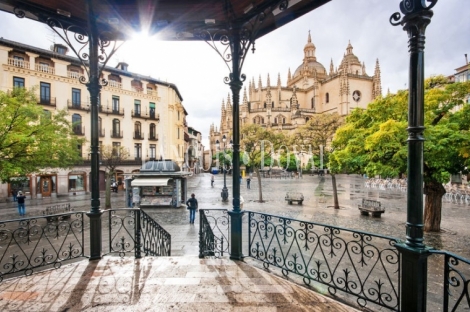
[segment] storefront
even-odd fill
[[[132,201],[135,206],[146,207],[179,207],[187,200],[187,176],[191,173],[181,171],[178,165],[174,162],[170,160],[163,160],[161,161],[150,161],[144,164],[139,174],[134,175],[134,179],[131,181],[132,193]]]

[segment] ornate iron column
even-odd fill
[[[436,4],[438,0],[428,0],[429,5],[423,0],[401,0],[400,9],[403,15],[403,20],[399,12],[393,14],[390,19],[392,25],[402,25],[404,30],[408,33],[409,41],[410,64],[409,71],[409,102],[408,107],[409,111],[408,124],[408,159],[407,168],[408,172],[407,191],[407,207],[406,240],[405,244],[397,244],[397,248],[401,254],[401,311],[426,311],[427,273],[427,266],[428,248],[424,245],[423,232],[423,190],[424,112],[424,53],[425,31],[431,20],[433,13],[430,9]]]
[[[91,114],[91,132],[90,136],[91,150],[91,209],[87,214],[90,219],[90,260],[101,258],[102,244],[101,218],[102,212],[100,208],[99,175],[99,135],[98,131],[99,107],[98,99],[102,85],[107,85],[107,81],[100,78],[101,72],[109,60],[121,45],[117,45],[115,41],[112,47],[106,31],[99,31],[97,23],[98,18],[95,16],[92,0],[87,0],[88,23],[86,28],[74,25],[72,20],[68,19],[70,16],[52,17],[48,16],[43,12],[30,12],[38,17],[38,20],[47,24],[65,43],[77,57],[86,72],[86,76],[80,76],[79,81],[87,86],[90,94]],[[14,12],[17,17],[23,18],[26,12],[21,8],[15,8]],[[89,52],[86,54],[86,46],[88,45]]]

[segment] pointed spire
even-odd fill
[[[333,75],[334,71],[334,68],[333,61],[331,58],[330,66],[330,70],[329,74],[330,76]]]
[[[291,71],[289,67],[288,74],[288,84],[291,80]]]
[[[381,75],[379,61],[377,58],[376,63],[373,79],[373,92],[372,96],[374,99],[380,96],[382,96],[381,79]]]
[[[258,84],[259,91],[261,91],[262,87],[261,75],[259,75],[259,79]]]
[[[388,88],[387,91],[387,96],[390,96],[391,92],[390,93],[390,88]]]
[[[363,61],[362,66],[362,75],[366,75],[365,63]]]
[[[267,87],[270,87],[270,76],[268,72],[267,79]]]
[[[281,86],[281,82],[280,73],[278,73],[277,86],[279,89]]]
[[[353,48],[350,42],[350,41],[349,39],[348,45],[346,51],[347,49],[347,54],[350,55],[348,54],[353,54],[352,49],[353,51]]]

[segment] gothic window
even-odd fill
[[[285,124],[286,122],[285,118],[282,118],[282,123]]]
[[[277,124],[278,122],[277,116],[275,119],[274,117],[274,124]]]
[[[264,104],[264,108],[268,107],[267,106],[265,101]]]
[[[329,93],[326,93],[325,98],[325,102],[328,103],[329,103]]]

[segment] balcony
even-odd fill
[[[158,134],[150,134],[149,138],[147,139],[150,141],[158,141]]]
[[[26,61],[18,59],[12,58],[8,58],[8,65],[9,65],[21,68],[29,69],[30,67],[30,63]]]
[[[275,107],[270,110],[273,112],[290,112],[291,109],[287,107]]]
[[[135,131],[133,137],[133,139],[138,140],[143,140],[144,138],[144,134],[141,132]]]
[[[123,138],[123,131],[115,131],[111,130],[110,135],[111,138]]]
[[[55,72],[55,71],[54,67],[46,65],[40,64],[36,64],[35,66],[35,70],[41,72],[49,74],[54,74]]]
[[[266,112],[266,108],[250,108],[249,112],[252,113]]]
[[[73,132],[75,135],[84,136],[85,134],[85,127],[79,126],[73,126]]]
[[[106,130],[102,129],[97,130],[99,131],[99,137],[105,137],[105,131]]]
[[[38,104],[45,105],[49,106],[56,107],[56,98],[54,97],[39,97],[38,102]]]
[[[150,120],[159,121],[159,114],[145,112],[144,114],[142,111],[136,111],[132,110],[131,113],[132,118],[138,118],[146,120]]]
[[[299,111],[302,112],[310,113],[314,113],[317,111],[313,108],[299,108]]]
[[[156,97],[158,96],[158,92],[154,90],[147,90],[147,94],[150,96]]]
[[[68,78],[75,79],[77,79],[78,80],[82,74],[78,72],[70,71],[68,71],[67,74]]]
[[[108,115],[110,114],[113,115],[117,115],[124,116],[124,110],[123,108],[117,109],[111,107],[105,106],[107,107],[104,107],[100,105],[99,108],[99,113],[104,113]]]
[[[71,100],[67,100],[67,105],[68,109],[80,110],[89,112],[90,108],[90,106],[88,103],[80,102],[74,102]]]
[[[141,87],[132,86],[131,88],[133,92],[135,92],[141,94],[143,93],[143,88]]]
[[[108,85],[106,86],[119,89],[122,89],[122,83],[121,83],[117,81],[112,80],[108,80]]]

